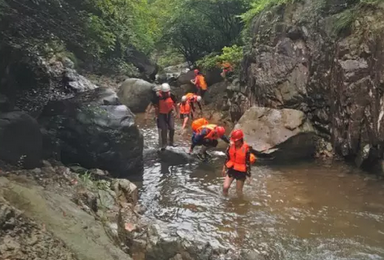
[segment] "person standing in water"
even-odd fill
[[[189,119],[190,116],[191,118],[191,106],[189,101],[188,101],[186,96],[182,96],[181,103],[179,103],[180,120],[181,118],[183,121],[182,130],[184,130],[185,129]]]
[[[160,91],[157,101],[158,113],[158,123],[161,130],[161,150],[164,151],[167,145],[168,129],[169,131],[169,145],[174,147],[174,137],[175,131],[174,118],[175,114],[178,114],[177,105],[177,100],[175,96],[170,92],[170,85],[167,83],[162,83]]]
[[[222,174],[225,178],[223,188],[223,192],[226,196],[232,183],[236,178],[236,190],[239,195],[242,195],[244,184],[247,177],[250,178],[251,176],[251,165],[256,161],[256,157],[252,153],[253,149],[244,141],[244,135],[242,130],[238,129],[233,131],[230,137],[231,143],[226,152],[227,157],[224,165],[222,170]]]

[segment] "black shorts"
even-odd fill
[[[190,114],[180,114],[180,119],[189,118],[190,116]]]
[[[237,171],[233,169],[228,169],[227,171],[227,175],[231,178],[235,178],[233,179],[244,181],[248,175],[244,172]]]

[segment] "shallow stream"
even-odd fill
[[[155,158],[146,160],[143,182],[139,183],[140,191],[140,202],[146,209],[145,218],[156,222],[178,235],[194,241],[199,240],[237,252],[241,249],[250,249],[269,256],[269,259],[384,259],[384,182],[373,176],[367,175],[340,162],[310,162],[287,166],[253,166],[253,178],[251,183],[245,185],[243,198],[238,198],[233,184],[229,197],[224,197],[221,192],[223,179],[220,172],[224,158],[221,152],[214,152],[214,161],[208,164],[200,163],[192,163],[182,164],[162,162]],[[144,123],[139,115],[138,121],[144,135],[146,149],[151,149],[157,145],[157,130],[153,122]],[[178,135],[178,143],[182,149],[187,149],[189,142],[189,134]]]

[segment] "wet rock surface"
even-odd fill
[[[92,83],[73,69],[73,65],[68,58],[61,61],[54,56],[50,61],[29,50],[15,47],[5,46],[0,46],[0,55],[2,58],[0,62],[0,92],[7,97],[12,107],[16,107],[37,117],[45,105],[52,100],[59,100],[70,97],[77,93],[98,88]]]
[[[36,120],[24,112],[18,111],[0,113],[0,159],[5,161],[14,165],[19,165],[28,168],[33,168],[39,166],[42,158],[42,137],[39,126]]]
[[[383,157],[382,120],[383,108],[382,104],[383,66],[383,10],[381,4],[373,8],[364,8],[364,5],[356,7],[356,1],[329,2],[322,6],[310,1],[303,1],[272,8],[271,12],[263,12],[253,19],[252,33],[253,37],[250,53],[246,55],[243,63],[244,71],[242,77],[252,91],[251,96],[259,106],[265,106],[275,108],[293,108],[305,112],[321,136],[331,143],[336,152],[344,157],[355,161],[357,166],[368,168],[378,163]],[[353,11],[351,24],[346,30],[336,31],[342,15]],[[354,13],[353,8],[358,8]]]
[[[124,81],[119,87],[118,96],[122,103],[128,107],[131,111],[135,113],[140,112],[145,112],[145,110],[148,105],[153,97],[153,90],[155,85],[146,81],[141,79],[129,78]]]
[[[69,259],[132,259],[122,251],[113,236],[113,232],[108,229],[108,223],[116,223],[120,208],[116,197],[110,195],[109,200],[104,200],[101,193],[113,194],[108,181],[98,181],[89,176],[79,176],[63,166],[55,166],[45,163],[45,167],[31,171],[24,170],[8,172],[6,177],[0,177],[0,200],[6,204],[0,203],[0,222],[5,228],[0,231],[1,235],[9,239],[9,245],[5,245],[8,249],[0,248],[0,257],[3,252],[13,260],[20,254],[21,259]],[[14,217],[4,205],[10,204],[17,209],[13,212],[18,212]],[[19,242],[20,249],[25,244],[25,250],[9,250],[13,244],[15,249]],[[33,219],[33,224],[24,223],[24,219]],[[13,228],[18,236],[10,237]],[[31,255],[23,256],[23,253],[31,252]],[[41,254],[33,258],[34,254]],[[9,222],[13,219],[18,221]]]
[[[115,176],[123,176],[140,174],[143,164],[143,138],[136,125],[135,126],[134,116],[127,107],[119,103],[116,93],[111,90],[105,89],[98,89],[80,94],[73,98],[59,101],[51,102],[45,107],[39,119],[40,124],[44,127],[44,149],[50,153],[45,156],[59,159],[65,163],[78,163],[87,168],[98,168],[110,171]]]
[[[134,47],[133,46],[129,46],[126,51],[127,59],[127,61],[131,63],[138,69],[141,74],[143,78],[145,78],[149,80],[154,80],[156,75],[158,71],[158,66],[153,62],[142,52],[138,50]]]
[[[315,138],[316,132],[304,113],[300,111],[291,109],[283,109],[281,110],[254,106],[247,110],[236,125],[234,129],[242,129],[244,133],[246,142],[255,149],[260,151],[272,148],[279,148],[273,154],[276,160],[289,161],[296,159],[301,159],[313,156],[315,151]]]
[[[36,223],[24,216],[22,212],[16,209],[7,202],[0,198],[0,240],[2,241],[0,247],[0,259],[27,259],[68,260],[73,260],[78,259],[63,242],[55,237],[45,229],[44,225]]]

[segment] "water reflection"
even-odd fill
[[[237,252],[241,249],[249,249],[266,255],[270,259],[384,259],[384,183],[375,177],[363,175],[355,169],[343,164],[335,163],[305,163],[292,166],[271,166],[253,167],[253,182],[244,186],[244,198],[237,198],[234,186],[231,188],[229,197],[222,196],[222,183],[221,170],[223,157],[218,157],[212,164],[200,164],[193,162],[182,165],[170,165],[155,158],[146,162],[144,179],[140,186],[140,201],[147,209],[144,217],[159,223],[183,237],[196,241],[209,242],[215,245],[219,245]],[[156,140],[156,129],[145,129],[148,138],[147,147],[151,147],[151,139]]]

